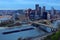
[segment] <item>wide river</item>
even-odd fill
[[[23,38],[35,37],[44,35],[46,33],[44,31],[36,29],[35,27],[28,25],[22,25],[22,26],[11,28],[0,29],[0,40],[18,40],[18,38],[22,38],[25,39]]]

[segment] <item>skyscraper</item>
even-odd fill
[[[47,12],[43,12],[43,16],[42,17],[43,19],[47,19]]]
[[[35,10],[38,11],[39,11],[39,4],[36,4],[35,6]]]
[[[41,10],[41,16],[43,16],[43,13],[46,12],[45,6],[43,6],[43,8]]]
[[[54,16],[54,8],[52,6],[51,12],[51,16]]]
[[[41,16],[41,7],[39,7],[39,10],[38,15]]]
[[[36,4],[35,7],[35,17],[37,17],[37,19],[40,19],[41,13],[41,7],[39,7],[39,4]]]
[[[43,6],[43,12],[47,11],[45,10],[45,6]]]
[[[41,7],[39,7],[39,11],[41,12]]]

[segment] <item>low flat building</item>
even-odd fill
[[[4,16],[0,16],[0,23],[8,22],[8,21],[12,20],[12,16],[6,15]]]

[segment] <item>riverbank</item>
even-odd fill
[[[59,40],[60,38],[60,30],[51,35],[46,37],[44,40]]]

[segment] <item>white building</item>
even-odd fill
[[[9,22],[7,21],[12,20],[12,16],[6,15],[4,16],[0,16],[0,23],[5,22]]]
[[[51,16],[48,11],[47,18],[49,21]]]
[[[51,16],[54,16],[54,10],[55,10],[52,6],[51,12]]]

